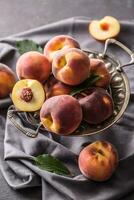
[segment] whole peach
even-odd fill
[[[53,96],[68,94],[70,94],[72,90],[72,87],[61,82],[56,79],[55,78],[53,75],[51,75],[44,85],[45,93],[46,93],[46,97],[47,99]]]
[[[44,54],[48,59],[49,57],[50,62],[52,62],[54,55],[60,50],[71,48],[80,48],[80,45],[79,44],[74,38],[67,35],[59,35],[54,37],[48,41],[44,48]]]
[[[81,151],[79,155],[78,162],[79,168],[82,174],[86,177],[92,180],[97,181],[105,181],[109,179],[111,177],[115,170],[118,164],[118,155],[117,151],[114,146],[110,143],[106,141],[97,141],[92,143],[87,146]]]
[[[19,79],[34,79],[39,81],[40,82],[45,82],[49,76],[51,71],[51,66],[49,60],[42,54],[38,52],[32,51],[28,52],[27,52],[20,56],[17,62],[16,67],[16,72]]]
[[[74,48],[70,48],[63,51],[59,51],[55,56],[53,59],[52,66],[52,72],[55,77],[55,78],[64,83],[70,85],[77,85],[81,83],[86,79],[89,77],[90,69],[89,70],[90,61],[87,55],[82,51],[78,49]]]
[[[0,98],[4,98],[8,96],[12,90],[13,87],[16,81],[16,77],[14,72],[7,66],[1,63],[0,64]]]
[[[53,132],[57,134],[64,135],[68,135],[70,134],[77,129],[81,122],[82,118],[82,110],[79,103],[76,99],[69,95],[58,95],[60,96],[55,96],[50,98],[45,101],[41,109],[40,114],[40,118],[43,125],[47,130]]]
[[[90,61],[90,70],[91,74],[99,75],[100,79],[97,81],[96,82],[94,85],[99,87],[106,88],[104,89],[108,88],[109,84],[110,86],[111,76],[105,65],[105,64],[102,60],[94,58],[91,58]]]
[[[85,97],[81,98],[80,98],[79,102],[82,108],[83,112],[83,116],[84,120],[91,124],[98,124],[102,122],[108,118],[113,114],[114,106],[114,104],[112,98],[107,91],[102,88],[94,87],[93,87],[89,89],[87,95]]]

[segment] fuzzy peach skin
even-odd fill
[[[105,181],[109,179],[115,171],[118,164],[118,154],[116,148],[110,143],[106,141],[97,141],[92,143],[87,146],[81,151],[79,155],[78,162],[79,168],[82,174],[89,179],[96,181]]]
[[[90,124],[98,124],[109,118],[113,113],[114,109],[114,104],[112,98],[107,91],[102,88],[97,87],[93,87],[88,90],[88,94],[84,97],[79,100],[79,102],[82,108],[83,112],[83,116],[84,120],[88,122]]]
[[[64,83],[70,85],[77,85],[81,83],[89,77],[90,69],[90,61],[88,56],[82,51],[78,49],[74,48],[70,48],[63,51],[58,52],[53,59],[52,66],[52,72],[55,77],[55,78]]]
[[[76,99],[69,95],[58,95],[60,96],[55,96],[50,98],[45,101],[41,109],[40,114],[40,119],[43,125],[47,130],[55,133],[61,135],[68,135],[75,131],[77,129],[81,122],[82,118],[82,110],[79,103]]]
[[[90,61],[90,73],[93,74],[97,75],[101,78],[93,85],[100,87],[105,88],[105,89],[109,87],[111,79],[111,76],[105,65],[105,64],[102,60],[94,58],[91,58]]]
[[[58,51],[70,48],[80,48],[80,46],[78,42],[73,38],[67,35],[59,35],[54,37],[48,41],[44,48],[44,54],[48,59],[49,57],[50,62],[52,62],[53,58]]]
[[[42,54],[38,52],[32,51],[28,52],[27,52],[20,56],[17,62],[16,67],[16,72],[19,79],[34,79],[39,81],[40,82],[45,82],[49,76],[51,72],[51,65],[48,59]]]
[[[70,94],[72,90],[72,87],[61,82],[56,79],[54,79],[56,78],[52,75],[51,74],[49,78],[44,85],[44,89],[46,94],[46,99],[50,98],[50,97],[59,95]]]
[[[11,92],[13,87],[16,82],[16,77],[14,72],[7,66],[1,63],[0,64],[0,99],[3,98],[7,97]]]

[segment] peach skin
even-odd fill
[[[55,133],[61,135],[68,135],[70,134],[77,129],[81,122],[82,118],[82,110],[79,103],[76,99],[69,95],[58,95],[60,96],[55,96],[50,98],[45,101],[41,109],[40,114],[40,119],[43,125],[47,130]]]
[[[87,55],[82,51],[78,49],[74,48],[70,48],[63,51],[58,52],[53,59],[52,66],[52,72],[55,77],[55,78],[64,83],[70,85],[77,85],[81,83],[89,77],[90,69],[90,61]]]
[[[44,54],[48,59],[49,57],[49,61],[52,62],[54,56],[58,51],[70,48],[80,48],[80,46],[78,42],[73,38],[67,35],[59,35],[54,37],[48,41],[44,48]]]
[[[87,95],[85,97],[81,98],[80,98],[79,102],[82,108],[83,112],[83,116],[84,120],[88,122],[90,124],[99,124],[107,119],[113,114],[114,108],[114,104],[112,98],[107,91],[102,88],[96,87],[92,87],[87,91]]]
[[[94,181],[99,181],[99,182],[108,180],[112,175],[116,169],[116,168],[118,165],[118,154],[116,148],[110,143],[106,141],[97,141],[92,143],[87,146],[81,151],[79,155],[78,162],[79,168],[82,174],[89,179],[93,180]]]
[[[16,77],[14,72],[7,66],[1,63],[0,64],[0,99],[3,98],[7,97],[11,92],[14,85],[16,81]]]
[[[91,74],[94,74],[99,76],[101,78],[93,85],[107,89],[109,87],[111,79],[111,76],[105,65],[105,64],[102,60],[94,58],[91,58],[90,61],[90,70]]]
[[[49,78],[44,85],[44,87],[46,95],[46,99],[50,98],[50,97],[59,95],[70,94],[72,90],[72,87],[61,82],[56,79],[54,79],[56,78],[52,75],[51,74]]]
[[[34,79],[39,81],[40,82],[45,82],[48,78],[51,72],[51,66],[49,60],[42,54],[38,52],[32,51],[31,52],[27,52],[20,56],[17,62],[16,67],[16,72],[19,79]]]

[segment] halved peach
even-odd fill
[[[30,79],[25,79],[17,82],[14,87],[12,93],[12,100],[16,108],[21,111],[26,111],[30,112],[39,110],[44,102],[45,98],[45,93],[42,85],[39,81]]]
[[[106,39],[115,37],[119,34],[120,30],[120,25],[119,21],[115,18],[111,16],[105,16],[103,19],[99,20],[95,20],[91,21],[91,23],[89,25],[89,33],[96,39],[101,41],[105,41]]]

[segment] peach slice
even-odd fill
[[[16,108],[21,111],[26,111],[31,112],[39,110],[44,102],[45,98],[45,93],[42,85],[39,81],[30,79],[25,79],[17,82],[14,87],[12,93],[12,100]]]
[[[91,21],[91,23],[89,25],[89,33],[96,39],[101,41],[105,41],[106,39],[115,37],[119,34],[120,30],[120,25],[119,21],[115,18],[111,16],[105,16],[103,19],[99,20],[95,20]]]

